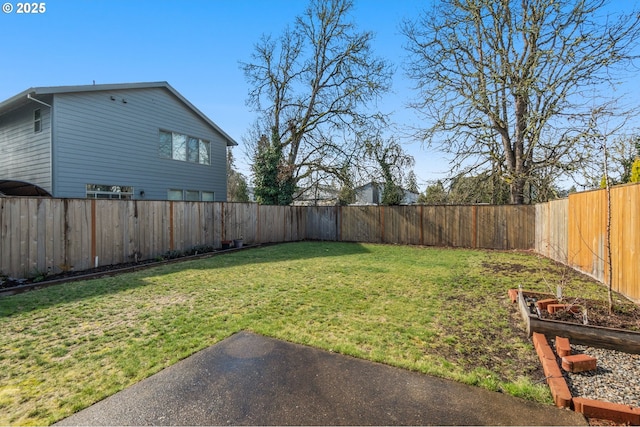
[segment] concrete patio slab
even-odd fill
[[[384,365],[265,337],[247,332],[240,332],[62,421],[58,425],[588,425],[581,414],[551,406],[533,403],[502,394]]]

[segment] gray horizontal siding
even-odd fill
[[[52,191],[50,160],[50,108],[33,102],[18,109],[11,111],[0,117],[0,179],[17,180],[37,185],[50,192]],[[40,109],[42,130],[38,133],[34,133],[34,124],[33,117],[35,109]]]
[[[55,107],[54,166],[57,197],[85,197],[85,187],[86,183],[133,186],[136,193],[144,189],[146,199],[166,199],[168,189],[198,190],[214,192],[217,201],[226,200],[226,140],[164,88],[151,88],[122,91],[89,92],[55,95]],[[160,129],[173,131],[211,141],[211,166],[160,158],[158,151]]]

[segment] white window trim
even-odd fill
[[[158,144],[160,143],[161,133],[169,134],[171,138],[171,157],[164,156],[159,154],[161,158],[181,161],[194,164],[199,164],[207,166],[211,166],[211,142],[205,139],[178,132],[171,131],[166,129],[159,129],[158,136]],[[184,158],[176,158],[174,143],[174,135],[184,137]],[[194,139],[198,141],[197,148],[194,150],[196,155],[194,160],[189,160],[190,157],[189,152],[189,141]],[[208,156],[208,162],[203,162],[200,155],[203,149],[205,150]],[[160,148],[159,144],[158,149]]]

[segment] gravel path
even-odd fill
[[[611,350],[571,344],[572,354],[585,354],[597,358],[597,367],[596,371],[576,373],[562,371],[573,396],[628,405],[636,408],[640,407],[640,355],[627,353]]]

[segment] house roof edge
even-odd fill
[[[163,88],[169,91],[185,105],[215,130],[221,134],[227,141],[227,146],[236,146],[239,144],[207,116],[183,96],[166,81],[154,82],[124,83],[108,84],[78,85],[64,86],[52,86],[32,87],[15,95],[12,97],[0,102],[0,114],[4,110],[10,110],[12,104],[17,104],[29,95],[48,95],[62,93],[71,93],[97,91],[138,89],[159,88]]]

